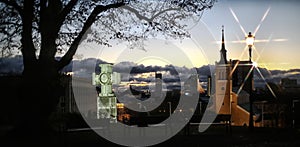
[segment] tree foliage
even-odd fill
[[[124,40],[133,45],[150,37],[162,36],[168,38],[180,38],[189,37],[186,21],[188,19],[196,19],[200,18],[204,10],[212,7],[216,0],[151,0],[147,1],[143,0],[52,0],[0,0],[0,48],[2,52],[2,56],[7,55],[12,55],[19,50],[23,54],[24,70],[31,67],[34,68],[35,63],[53,64],[57,70],[61,69],[71,61],[79,45],[82,41],[95,42],[99,44],[110,46],[111,40]],[[62,58],[59,60],[55,59],[56,54],[61,54]]]

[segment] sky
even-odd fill
[[[282,1],[276,0],[254,0],[248,1],[226,0],[220,0],[210,9],[205,11],[200,21],[189,23],[189,30],[191,37],[181,41],[175,40],[169,40],[151,39],[143,43],[146,51],[138,49],[130,50],[126,44],[119,44],[112,47],[102,47],[91,43],[79,46],[78,54],[84,54],[84,57],[96,57],[109,62],[116,63],[124,61],[131,61],[139,64],[150,65],[158,65],[162,66],[172,64],[179,66],[194,67],[199,67],[203,65],[213,64],[220,59],[220,46],[222,25],[224,25],[225,39],[228,59],[248,60],[248,49],[246,45],[243,41],[248,32],[255,34],[255,40],[253,54],[253,61],[257,62],[258,66],[273,70],[284,70],[300,68],[299,46],[300,22],[300,1],[294,1],[288,0]]]
[[[259,66],[266,67],[269,69],[279,69],[284,70],[294,68],[300,68],[299,48],[300,20],[299,18],[300,14],[300,1],[294,0],[296,1],[287,0],[283,1],[275,0],[255,0],[249,1],[221,0],[216,3],[212,9],[205,12],[201,20],[208,25],[213,35],[218,39],[220,38],[220,31],[221,25],[225,25],[225,33],[226,47],[228,51],[229,59],[248,59],[248,53],[241,57],[242,52],[245,48],[245,43],[232,43],[244,39],[243,32],[240,26],[242,26],[246,33],[250,32],[254,33],[257,27],[260,26],[255,35],[255,47],[258,53],[253,54],[254,61],[258,62]],[[239,22],[234,18],[234,13]],[[265,16],[265,19],[261,19]]]

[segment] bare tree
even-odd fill
[[[161,36],[175,38],[180,38],[189,37],[189,33],[186,30],[187,26],[183,20],[187,18],[196,17],[200,17],[204,10],[213,6],[215,0],[123,0],[48,0],[0,0],[0,47],[3,55],[6,54],[11,55],[17,51],[21,51],[24,66],[23,77],[21,109],[24,114],[22,120],[27,124],[43,124],[43,122],[49,115],[58,102],[60,88],[58,79],[60,70],[70,63],[79,45],[83,41],[92,41],[104,45],[110,46],[110,41],[114,39],[125,40],[131,43],[152,37]],[[59,53],[62,57],[58,59],[56,57]]]

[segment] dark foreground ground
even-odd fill
[[[183,130],[175,136],[168,140],[162,143],[155,145],[155,147],[166,146],[183,146],[187,147],[210,146],[210,147],[217,146],[252,147],[278,146],[279,147],[284,146],[288,147],[292,146],[299,147],[300,145],[300,129],[288,129],[266,128],[255,128],[255,130],[251,132],[246,128],[240,127],[232,127],[232,133],[226,132],[224,127],[210,127],[206,132],[202,133],[197,133],[196,128],[190,128],[189,134],[184,130]],[[20,146],[49,146],[80,147],[84,147],[119,146],[102,138],[92,131],[90,130],[86,130],[84,131],[77,131],[61,133],[50,133],[44,136],[43,135],[32,137],[29,135],[21,136],[23,137],[11,136],[1,134],[0,147],[13,146],[13,145]]]

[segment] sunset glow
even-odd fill
[[[119,62],[119,57],[125,55],[121,60],[126,60],[128,54],[128,61],[146,65],[159,66],[164,66],[170,64],[178,66],[195,67],[200,67],[208,64],[213,65],[219,58],[219,54],[221,39],[221,26],[224,25],[225,31],[225,42],[229,57],[227,59],[240,60],[248,59],[248,49],[245,45],[245,37],[248,32],[252,32],[255,37],[254,43],[255,47],[253,51],[253,60],[259,64],[259,66],[272,70],[276,69],[281,70],[286,70],[295,68],[299,68],[300,59],[298,56],[298,34],[300,34],[298,27],[300,23],[300,19],[296,19],[300,14],[297,7],[300,2],[286,3],[278,3],[271,1],[244,2],[220,1],[212,9],[205,12],[200,21],[189,30],[191,34],[191,38],[187,38],[182,40],[165,40],[165,43],[159,44],[154,44],[145,40],[145,51],[134,49],[128,52],[126,42],[120,43],[111,47],[102,47],[94,44],[90,45],[85,45],[82,50],[79,49],[78,53],[84,53],[84,58],[93,57],[99,58],[111,63]],[[157,55],[142,56],[143,53],[148,54],[149,52],[153,53],[157,53]],[[185,55],[187,58],[183,59],[181,55]],[[172,61],[166,57],[175,59]],[[192,63],[187,66],[186,62]],[[290,11],[280,11],[288,9]]]

